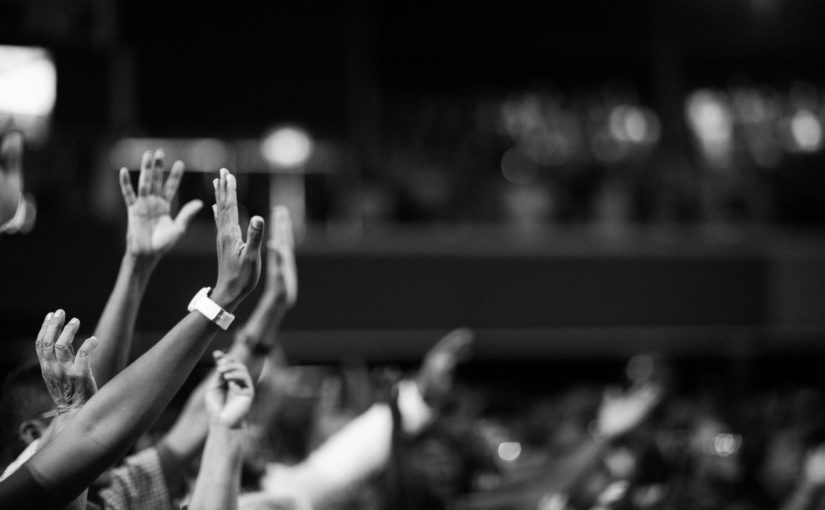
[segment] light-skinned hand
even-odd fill
[[[254,387],[248,371],[245,365],[220,351],[214,351],[213,356],[216,362],[216,367],[205,396],[206,408],[212,423],[231,428],[237,428],[241,426],[251,407],[254,396]]]
[[[452,387],[455,368],[461,362],[466,361],[470,357],[475,336],[473,331],[467,328],[460,328],[452,331],[438,341],[426,354],[418,372],[417,381],[422,396],[429,405],[438,406],[443,402]]]
[[[47,315],[42,325],[36,341],[36,350],[45,384],[60,414],[76,411],[86,403],[97,390],[90,364],[90,357],[98,343],[94,336],[85,340],[76,355],[73,350],[73,341],[80,324],[78,320],[73,318],[64,327],[65,313],[62,309]]]
[[[128,211],[127,253],[135,257],[158,258],[172,248],[185,232],[190,221],[201,208],[203,204],[201,200],[194,200],[185,204],[173,220],[170,214],[171,206],[177,192],[184,169],[184,164],[178,160],[172,165],[167,181],[163,183],[164,163],[164,152],[159,149],[154,152],[148,151],[143,153],[138,181],[137,196],[132,186],[128,169],[124,167],[120,169],[120,181],[121,191]]]
[[[598,413],[596,424],[596,433],[610,439],[620,436],[639,426],[660,400],[663,392],[662,387],[655,383],[645,383],[624,392],[616,388],[608,388],[604,393]]]

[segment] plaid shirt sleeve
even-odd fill
[[[123,463],[111,470],[111,484],[98,492],[98,497],[106,510],[177,510],[171,499],[163,474],[158,454],[156,448],[148,448],[128,457]]]

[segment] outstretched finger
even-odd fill
[[[237,189],[236,177],[231,173],[227,171],[225,189],[225,205],[228,216],[228,221],[233,225],[238,224],[238,212]]]
[[[263,218],[259,216],[254,216],[250,221],[247,233],[246,250],[247,254],[252,254],[259,255],[259,251],[262,243],[264,224]]]
[[[62,310],[57,310],[53,315],[46,328],[41,344],[43,360],[48,363],[52,363],[56,361],[54,347],[58,334],[62,328],[65,316],[65,312]]]
[[[41,362],[45,360],[43,358],[44,354],[43,339],[45,338],[45,334],[53,318],[53,312],[49,312],[45,317],[37,336],[36,339],[35,345],[38,358]]]
[[[179,212],[174,221],[183,231],[185,231],[193,217],[199,212],[203,205],[202,200],[193,200],[184,205]]]
[[[220,203],[219,189],[220,179],[216,178],[217,179],[213,179],[213,183],[215,199],[215,204],[212,205],[213,215],[217,221],[218,206],[221,202]]]
[[[90,370],[90,361],[91,355],[99,343],[96,337],[92,336],[85,340],[78,351],[74,361],[74,367],[79,369],[84,373]]]
[[[152,179],[152,152],[147,150],[143,153],[142,157],[138,183],[138,194],[141,198],[149,195],[151,191]]]
[[[174,162],[171,168],[169,176],[163,187],[163,196],[170,202],[172,202],[178,190],[181,179],[185,169],[185,164],[179,160]]]
[[[294,247],[294,239],[293,228],[289,210],[286,206],[279,205],[273,208],[273,235],[271,241],[272,247]]]
[[[127,167],[121,167],[119,175],[119,179],[122,195],[127,206],[131,206],[136,200],[135,192],[132,186],[129,171]]]
[[[75,335],[79,327],[79,320],[73,317],[64,328],[55,344],[54,350],[57,361],[63,364],[71,364],[73,361],[74,355],[72,346]]]
[[[152,176],[151,193],[159,195],[162,191],[164,164],[164,159],[165,155],[162,149],[157,149],[154,154],[152,169]]]
[[[459,328],[452,331],[442,338],[433,349],[434,352],[442,352],[450,355],[457,361],[462,361],[467,359],[471,354],[471,348],[475,338],[475,332],[468,328]]]
[[[220,171],[218,187],[218,192],[219,200],[217,201],[220,210],[226,207],[227,195],[227,178],[230,172],[225,168],[221,168]]]

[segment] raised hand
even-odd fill
[[[177,160],[172,166],[168,179],[163,183],[164,161],[164,152],[159,149],[154,152],[148,151],[143,153],[138,183],[138,191],[137,196],[131,184],[128,168],[120,169],[120,182],[122,194],[128,210],[127,253],[135,256],[156,258],[170,250],[184,233],[190,221],[204,204],[199,200],[193,200],[184,205],[173,220],[170,214],[171,204],[177,192],[184,169],[184,164]]]
[[[596,434],[609,439],[617,437],[628,432],[639,425],[648,415],[660,400],[663,392],[662,387],[655,383],[646,383],[624,392],[611,387],[604,392],[603,397],[598,413],[596,425]]]
[[[459,363],[468,359],[472,352],[472,346],[474,339],[474,334],[472,330],[464,328],[460,328],[450,332],[428,351],[419,369],[417,380],[422,397],[431,405],[437,406],[441,404],[449,392],[452,386],[454,370]]]
[[[242,424],[251,407],[254,394],[254,387],[249,373],[244,364],[227,355],[220,351],[214,351],[213,355],[217,365],[211,380],[205,396],[206,408],[212,422],[230,428],[237,428]]]
[[[295,261],[293,228],[288,208],[284,206],[274,206],[273,211],[273,225],[272,236],[268,244],[267,275],[265,292],[271,295],[277,307],[285,311],[291,308],[295,303],[297,299],[298,288],[297,273]]]
[[[244,242],[239,224],[236,185],[235,177],[226,169],[220,169],[220,178],[213,180],[216,202],[213,208],[217,229],[218,277],[212,296],[213,300],[226,308],[235,306],[254,288],[260,276],[261,268],[260,248],[262,243],[264,220],[259,216],[254,216],[250,221],[247,232],[247,243]]]
[[[47,315],[36,340],[36,349],[43,377],[47,388],[55,404],[59,415],[76,411],[86,403],[96,392],[97,388],[90,366],[90,355],[98,344],[94,336],[86,340],[75,355],[72,345],[76,333],[79,327],[79,322],[75,317],[64,326],[65,313],[62,309]]]

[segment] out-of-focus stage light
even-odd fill
[[[609,116],[609,127],[611,135],[620,141],[640,144],[645,143],[654,143],[659,140],[660,132],[660,124],[658,119],[654,112],[648,109],[632,105],[621,104],[613,108]]]
[[[805,109],[801,109],[795,112],[790,122],[790,130],[796,144],[800,151],[805,152],[814,152],[820,149],[822,145],[822,127],[819,120],[815,114],[809,110]]]
[[[533,161],[518,147],[513,147],[506,151],[502,157],[500,164],[502,174],[508,182],[515,184],[528,184],[534,180],[540,171],[539,166]]]
[[[51,56],[45,49],[37,47],[9,46],[0,45],[0,124],[10,122],[24,132],[28,141],[37,143],[44,139],[48,131],[48,122],[56,101],[56,86],[57,76],[56,67]]]
[[[506,462],[514,462],[519,458],[522,452],[522,445],[518,442],[506,441],[501,443],[500,443],[497,449],[497,453],[500,459]]]
[[[702,90],[692,93],[687,102],[687,114],[690,125],[697,137],[708,143],[727,143],[732,136],[733,122],[730,110],[719,95],[707,90]]]
[[[267,132],[262,139],[260,147],[261,156],[274,167],[285,168],[297,168],[304,164],[312,154],[313,143],[308,133],[297,126],[286,125],[274,128]]]

